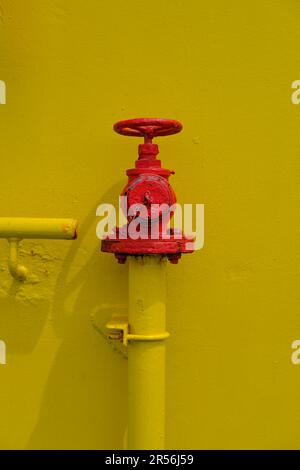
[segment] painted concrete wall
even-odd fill
[[[180,202],[205,204],[205,249],[182,260],[178,266],[168,266],[168,329],[172,333],[168,345],[167,378],[167,448],[299,448],[299,401],[300,367],[291,363],[291,342],[300,338],[299,301],[299,204],[300,147],[299,142],[300,107],[291,104],[291,82],[299,78],[300,2],[263,0],[214,2],[169,0],[145,2],[138,0],[106,2],[99,0],[1,0],[0,79],[7,83],[7,104],[0,107],[1,151],[0,200],[1,216],[76,217],[80,218],[80,235],[78,241],[27,241],[22,244],[22,260],[36,277],[22,285],[12,280],[7,271],[7,242],[0,240],[0,338],[7,346],[7,365],[0,364],[0,448],[121,448],[126,426],[126,361],[92,328],[90,314],[97,306],[127,301],[127,267],[116,264],[112,256],[100,253],[95,233],[97,204],[115,201],[126,180],[124,170],[131,166],[136,154],[136,140],[123,138],[112,133],[112,124],[119,119],[143,116],[171,117],[183,121],[184,133],[160,140],[161,156],[165,165],[178,171],[172,180]]]

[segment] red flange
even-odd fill
[[[177,231],[167,230],[167,225],[174,212],[173,206],[176,202],[176,196],[168,180],[169,176],[175,172],[162,168],[160,160],[155,159],[159,152],[157,145],[151,142],[154,137],[170,135],[180,132],[182,128],[181,123],[175,120],[143,118],[121,121],[114,125],[114,130],[122,135],[138,137],[144,137],[144,143],[139,145],[139,157],[135,164],[135,168],[127,170],[128,182],[121,195],[125,197],[126,205],[123,209],[129,223],[121,228],[115,228],[114,233],[102,240],[101,251],[114,253],[120,263],[125,263],[127,255],[144,255],[159,254],[166,255],[171,263],[177,263],[182,253],[190,253],[194,250],[191,248],[193,237],[187,237]],[[140,237],[136,239],[130,238],[130,224],[138,219],[140,223]]]

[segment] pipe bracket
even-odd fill
[[[135,341],[143,342],[150,341],[150,342],[157,341],[162,341],[167,339],[171,335],[167,332],[155,333],[148,335],[134,334],[130,333],[130,326],[128,323],[127,317],[121,316],[113,315],[110,321],[108,321],[106,325],[107,333],[108,338],[112,340],[118,340],[122,342],[125,347],[128,345],[128,342]]]
[[[28,273],[28,269],[24,266],[19,263],[19,244],[21,240],[22,239],[14,238],[10,238],[8,239],[9,247],[9,252],[8,265],[9,271],[12,277],[19,281],[24,281],[27,277]]]

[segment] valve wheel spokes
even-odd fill
[[[160,119],[142,118],[140,119],[134,119],[122,121],[117,122],[114,126],[114,130],[118,133],[126,136],[143,137],[146,139],[151,139],[155,137],[169,135],[177,133],[182,130],[182,125],[179,121],[167,119]]]

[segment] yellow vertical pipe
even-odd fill
[[[128,380],[129,406],[128,429],[128,449],[164,449],[165,431],[165,340],[161,341],[130,341],[128,345]],[[166,314],[166,259],[160,256],[153,255],[149,256],[129,257],[129,323],[130,333],[144,335],[160,334],[165,332]]]

